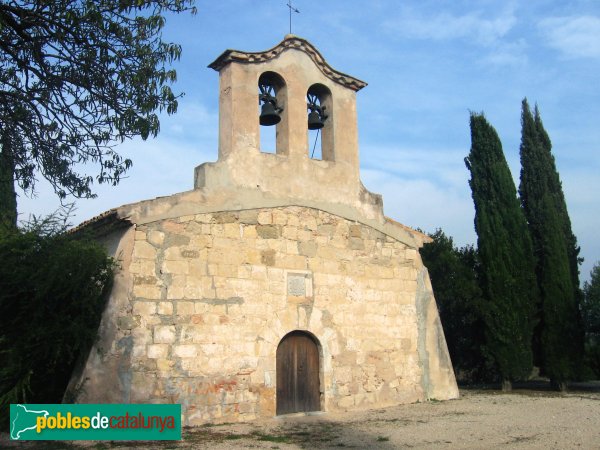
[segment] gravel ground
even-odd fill
[[[583,390],[561,393],[545,390],[518,389],[510,393],[488,390],[461,390],[461,398],[452,401],[419,403],[364,412],[322,413],[314,415],[298,415],[256,421],[244,424],[228,424],[185,429],[183,441],[133,443],[129,442],[10,442],[5,434],[0,437],[0,448],[55,449],[108,449],[112,448],[177,449],[235,449],[239,448],[268,449],[328,449],[332,448],[381,449],[413,448],[418,449],[488,449],[493,448],[516,449],[600,449],[600,383],[585,385]]]

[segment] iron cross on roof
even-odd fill
[[[292,5],[292,0],[288,0],[287,7],[288,5],[289,11],[289,29],[290,29],[289,33],[292,34],[292,12],[299,13],[300,13],[300,11]]]

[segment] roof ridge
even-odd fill
[[[319,51],[307,40],[288,33],[280,43],[270,49],[260,52],[248,52],[230,49],[226,50],[214,61],[207,67],[219,71],[231,62],[236,62],[244,64],[253,64],[265,62],[275,58],[287,49],[296,49],[302,51],[308,55],[325,76],[335,82],[351,89],[357,91],[367,86],[366,82],[334,69],[329,65]]]

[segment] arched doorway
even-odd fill
[[[314,338],[307,333],[300,331],[293,331],[285,336],[281,341],[277,349],[276,358],[277,390],[277,415],[297,412],[320,411],[319,353],[318,347]]]

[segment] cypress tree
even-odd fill
[[[475,227],[478,237],[478,250],[480,265],[480,277],[484,299],[481,313],[485,324],[486,347],[497,367],[504,391],[511,388],[511,381],[526,378],[532,369],[532,339],[536,306],[538,299],[531,240],[527,228],[527,224],[517,197],[516,188],[503,152],[501,143],[495,130],[487,121],[483,114],[471,113],[470,122],[472,146],[465,163],[471,174],[470,185],[475,208]]]
[[[580,366],[583,352],[583,337],[581,316],[579,307],[582,295],[579,286],[579,251],[576,238],[572,231],[560,180],[551,151],[551,141],[543,126],[538,108],[533,115],[525,98],[522,103],[522,137],[520,149],[521,165],[521,178],[519,190],[524,212],[527,219],[533,243],[536,260],[536,275],[541,297],[540,325],[537,331],[541,366],[544,373],[549,376],[555,385],[562,390],[566,387],[566,381],[575,377]]]

